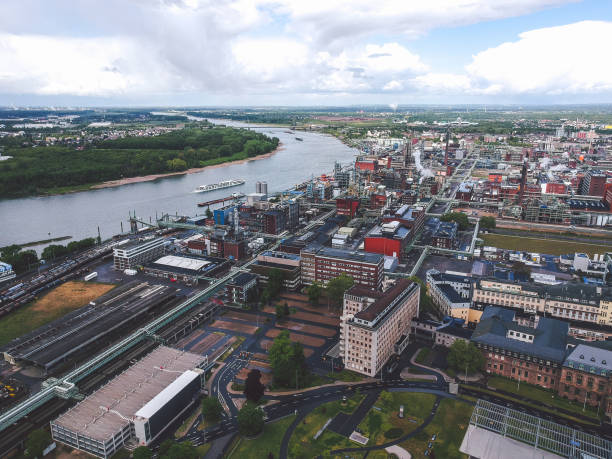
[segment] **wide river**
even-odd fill
[[[54,196],[0,200],[0,247],[12,244],[26,243],[55,237],[70,236],[75,239],[96,236],[98,225],[103,239],[121,232],[121,222],[125,231],[129,230],[128,215],[135,212],[138,218],[145,221],[163,213],[186,215],[202,214],[205,209],[197,207],[197,203],[227,196],[235,192],[254,193],[256,181],[267,181],[269,193],[286,189],[313,176],[331,172],[336,160],[345,165],[352,161],[356,152],[331,136],[307,132],[290,133],[287,128],[265,127],[223,120],[213,120],[230,126],[247,127],[270,136],[279,137],[283,148],[269,158],[213,168],[197,173],[163,178],[153,181]],[[244,185],[206,193],[192,193],[198,185],[220,182],[232,178],[246,180]],[[296,141],[296,136],[304,140]]]

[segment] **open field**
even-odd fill
[[[433,435],[436,434],[436,439],[433,443],[433,450],[436,458],[455,459],[467,458],[468,456],[460,452],[459,449],[469,422],[473,410],[472,406],[459,400],[443,399],[440,403],[437,413],[430,424],[422,431],[417,434],[413,437],[399,444],[411,453],[413,458],[423,458],[425,450]]]
[[[323,457],[334,457],[327,454],[332,450],[358,446],[347,438],[329,430],[325,430],[321,436],[315,441],[313,437],[329,418],[333,418],[338,412],[352,413],[362,401],[365,396],[361,394],[355,394],[349,398],[344,406],[341,401],[328,402],[318,407],[305,417],[304,421],[297,426],[289,442],[288,456],[297,459],[301,458],[308,459],[321,455]],[[351,453],[351,457],[363,457],[352,453]]]
[[[315,326],[305,324],[288,320],[289,321],[277,322],[275,327],[286,328],[294,331],[298,331],[326,337],[331,337],[336,334],[336,330],[334,329]]]
[[[596,253],[601,254],[606,252],[606,250],[612,250],[612,246],[605,246],[601,244],[558,240],[532,237],[512,236],[496,234],[483,234],[482,237],[486,246],[493,246],[504,249],[543,253],[553,255],[568,254],[578,252],[587,253],[591,257]]]
[[[280,453],[280,445],[283,438],[284,434],[296,417],[293,415],[265,425],[263,433],[256,438],[252,439],[240,438],[235,446],[230,451],[228,455],[228,459],[258,458],[268,458],[270,454],[275,458],[279,457]]]
[[[391,439],[384,434],[391,429],[397,428],[401,429],[401,435],[404,435],[414,430],[423,423],[425,419],[429,414],[436,398],[434,394],[410,392],[388,392],[383,396],[383,392],[376,402],[374,406],[359,425],[360,429],[369,440],[367,446],[371,446],[385,443]],[[405,418],[399,418],[398,414],[400,405],[404,406]]]
[[[210,326],[217,328],[243,333],[250,334],[254,334],[257,329],[257,327],[253,325],[249,325],[240,323],[230,322],[221,320],[217,320]]]
[[[0,345],[3,345],[20,336],[61,317],[66,314],[87,304],[91,301],[114,288],[113,284],[94,283],[77,281],[69,281],[52,290],[40,298],[11,313],[0,320]]]
[[[321,338],[313,337],[305,335],[298,333],[290,332],[290,339],[293,341],[299,342],[306,346],[319,347],[325,344],[325,340]],[[265,335],[270,338],[274,338],[280,334],[282,330],[274,329],[270,329]]]

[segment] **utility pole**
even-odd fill
[[[587,398],[588,394],[588,391],[585,391],[585,395],[583,407],[583,412],[585,411]]]

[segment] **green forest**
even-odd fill
[[[202,129],[191,128],[151,137],[131,137],[97,142],[80,151],[71,146],[59,146],[7,148],[4,154],[14,158],[0,163],[0,197],[16,197],[81,189],[94,184],[110,180],[161,173],[174,172],[252,157],[272,151],[277,148],[279,140],[250,130],[224,127],[207,127]]]

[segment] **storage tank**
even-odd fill
[[[261,192],[260,190],[259,192],[266,195],[268,194],[268,189],[267,182],[262,182],[260,184],[261,188]]]
[[[91,272],[91,273],[85,276],[84,279],[86,281],[88,281],[93,279],[97,277],[98,273],[96,272]]]
[[[261,188],[262,190],[262,183],[259,181],[257,181],[256,184],[256,193],[262,193]]]

